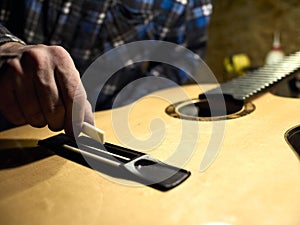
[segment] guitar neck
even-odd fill
[[[296,71],[300,68],[300,51],[299,51],[291,55],[285,57],[281,62],[274,64],[267,65],[256,70],[248,73],[243,76],[233,79],[222,84],[218,88],[211,90],[207,92],[209,94],[218,93],[221,87],[222,93],[232,95],[236,99],[240,100],[244,100],[254,95],[259,93]]]

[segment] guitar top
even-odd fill
[[[0,172],[0,216],[2,224],[114,224],[173,225],[190,224],[205,225],[222,224],[243,225],[254,224],[258,225],[277,224],[293,225],[300,224],[300,171],[299,156],[295,150],[295,146],[286,141],[298,132],[296,127],[300,124],[300,99],[280,97],[267,92],[260,95],[248,102],[252,107],[251,112],[229,119],[225,118],[218,120],[193,120],[176,118],[166,113],[166,109],[171,105],[191,99],[198,99],[199,93],[208,93],[216,87],[209,85],[191,85],[163,90],[149,95],[128,106],[95,113],[96,126],[105,131],[108,142],[146,153],[169,164],[191,171],[190,177],[172,190],[164,192],[133,182],[113,177],[63,158],[44,148],[36,146],[37,141],[57,134],[50,131],[46,128],[40,129],[24,126],[0,133],[0,152],[3,163]],[[259,91],[262,86],[250,81],[250,77],[242,77],[221,86],[223,91],[240,100],[246,99],[253,93]],[[285,70],[284,62],[279,68],[287,73],[275,79],[273,75],[278,73],[273,69],[272,78],[266,76],[267,85],[283,78],[298,68],[298,64],[293,69],[293,60],[288,59],[290,71]],[[250,82],[252,91],[248,90],[247,85],[235,89],[233,94],[228,87],[232,84],[240,85],[240,82]],[[253,79],[262,80],[259,74],[267,68],[250,75]]]

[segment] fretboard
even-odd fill
[[[225,95],[226,94],[232,95],[235,99],[244,100],[252,96],[261,92],[294,72],[300,68],[300,51],[299,51],[291,55],[285,57],[281,62],[264,66],[252,72],[248,73],[244,75],[221,84],[216,92],[217,88],[209,91],[206,93],[214,93],[218,92],[220,87],[222,91]]]

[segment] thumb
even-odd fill
[[[94,122],[94,117],[92,109],[92,107],[89,101],[87,99],[85,106],[85,108],[84,121],[92,125],[96,124]]]

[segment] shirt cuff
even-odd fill
[[[8,42],[16,42],[20,43],[24,45],[26,45],[26,43],[22,40],[15,36],[11,34],[5,34],[1,36],[0,41],[0,45],[4,44]]]

